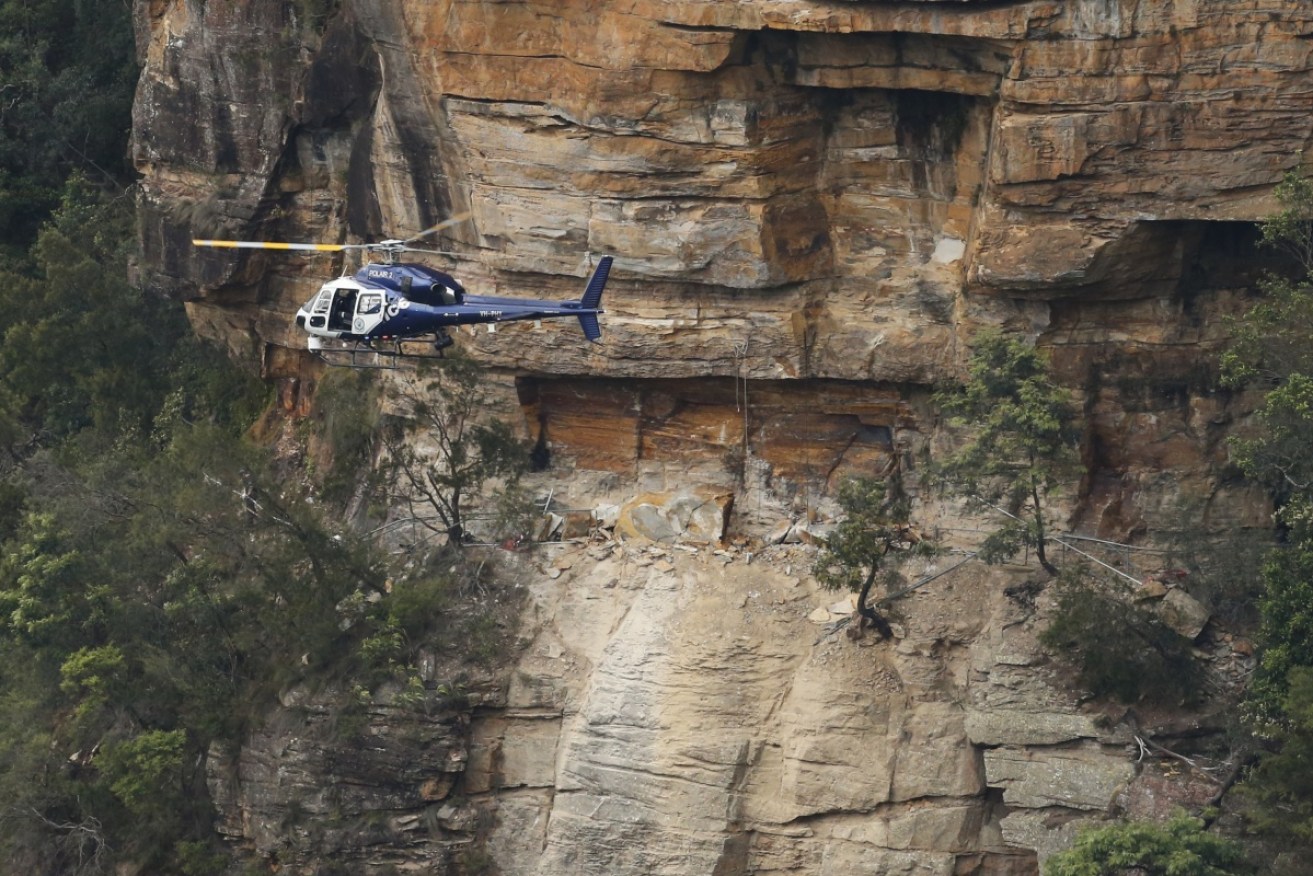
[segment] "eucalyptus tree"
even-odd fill
[[[932,547],[911,520],[912,503],[898,474],[894,473],[886,479],[868,477],[850,478],[841,484],[837,499],[844,514],[827,538],[812,568],[819,582],[831,589],[844,589],[857,592],[857,612],[886,638],[892,637],[892,629],[886,619],[867,601],[874,584],[882,580],[888,588],[903,581],[898,569],[904,561],[912,556],[930,554]]]
[[[991,330],[976,336],[965,383],[938,391],[933,397],[953,429],[967,436],[963,444],[932,466],[934,478],[945,490],[965,498],[969,508],[999,512],[1005,519],[979,546],[978,556],[987,563],[1003,562],[1025,546],[1034,550],[1041,566],[1052,575],[1057,572],[1047,549],[1052,523],[1054,495],[1079,479],[1078,434],[1070,393],[1054,381],[1044,354],[1022,341]]]
[[[388,392],[395,413],[379,432],[385,451],[381,464],[383,499],[404,505],[414,520],[435,533],[446,534],[450,546],[459,547],[465,538],[470,503],[488,489],[499,503],[515,504],[520,479],[529,467],[529,449],[505,421],[488,415],[494,396],[487,372],[471,360],[452,355],[412,379],[404,379],[391,385]]]

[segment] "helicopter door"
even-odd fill
[[[349,287],[337,288],[333,293],[331,308],[327,327],[329,331],[347,333],[352,331],[352,322],[356,303],[357,289]]]
[[[384,295],[380,292],[361,292],[357,297],[354,319],[351,330],[352,334],[365,335],[373,331],[384,318]]]

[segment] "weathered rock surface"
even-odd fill
[[[1069,529],[1121,540],[1153,537],[1188,513],[1209,527],[1266,527],[1264,498],[1224,480],[1225,437],[1252,401],[1213,390],[1211,361],[1262,262],[1251,223],[1273,211],[1272,185],[1301,162],[1313,133],[1313,7],[1297,1],[829,2],[818,0],[343,0],[339,4],[138,0],[139,48],[145,64],[133,122],[147,279],[186,298],[194,324],[279,381],[284,409],[302,413],[320,371],[291,332],[290,314],[338,264],[276,254],[197,251],[192,236],[339,241],[411,234],[458,210],[473,215],[433,243],[455,255],[431,257],[475,291],[573,297],[597,254],[616,255],[601,346],[582,343],[573,325],[515,325],[460,341],[499,370],[506,393],[575,495],[619,507],[640,493],[733,495],[732,526],[765,533],[782,518],[808,524],[838,476],[905,466],[946,441],[927,402],[930,386],[959,374],[974,331],[996,325],[1037,340],[1082,400],[1087,475],[1066,511]],[[671,549],[665,557],[608,552],[532,581],[536,601],[504,707],[482,715],[471,729],[464,789],[493,820],[475,829],[504,873],[1025,873],[1116,797],[1159,812],[1172,783],[1136,771],[1120,737],[1079,709],[1034,642],[1035,621],[1008,602],[998,581],[959,573],[907,603],[904,637],[892,645],[822,637],[807,616],[834,603],[796,583],[809,562],[791,544],[770,564]],[[279,841],[279,763],[303,764],[305,790],[329,775],[327,744],[281,723],[214,775],[228,835],[262,849]],[[421,849],[465,835],[464,814],[442,808]],[[948,508],[924,510],[945,529],[979,527]],[[403,794],[391,803],[358,801],[359,812],[395,804],[411,818],[422,804]],[[1185,612],[1181,628],[1200,634],[1207,617]]]
[[[732,503],[732,494],[709,490],[673,494],[643,494],[626,503],[620,510],[615,530],[621,536],[663,542],[682,540],[696,540],[706,543],[719,543],[728,533],[729,513]]]
[[[303,694],[290,694],[236,755],[213,751],[208,769],[222,833],[252,857],[277,860],[310,871],[327,860],[356,862],[363,874],[423,866],[444,873],[453,860],[487,854],[501,873],[546,876],[570,873],[782,873],[1035,874],[1043,858],[1068,844],[1079,826],[1123,809],[1149,817],[1198,800],[1216,781],[1192,770],[1166,770],[1136,739],[1154,737],[1134,719],[1086,710],[1036,642],[1052,600],[1019,607],[1005,585],[1026,571],[960,565],[895,605],[895,640],[839,636],[833,622],[851,618],[851,602],[819,589],[807,573],[816,548],[805,544],[722,548],[690,534],[669,544],[648,540],[558,543],[517,572],[529,591],[502,693],[484,697],[474,715],[379,704],[346,716]],[[1194,722],[1184,731],[1197,747],[1204,734]]]
[[[554,680],[549,686],[513,686],[505,712],[476,721],[473,733],[485,754],[473,756],[465,784],[496,817],[488,845],[502,871],[515,874],[598,873],[1036,873],[1036,859],[1061,847],[1082,820],[1101,817],[1138,784],[1141,771],[1128,727],[1081,711],[1034,644],[1040,616],[1010,625],[1011,647],[1000,647],[996,622],[1014,612],[997,573],[965,565],[901,604],[900,640],[855,643],[807,623],[808,614],[835,599],[798,575],[813,555],[807,546],[779,546],[726,562],[710,547],[692,551],[634,545],[558,548],[581,552],[561,578],[534,583],[525,634],[532,636],[515,676]],[[1156,769],[1133,799],[1166,793]],[[975,607],[966,621],[959,606]]]
[[[478,811],[451,793],[464,772],[468,756],[467,717],[459,710],[449,708],[432,715],[392,706],[350,704],[342,697],[312,697],[300,692],[285,696],[283,708],[271,714],[235,754],[216,747],[210,751],[207,767],[210,791],[219,815],[217,831],[250,858],[310,872],[327,860],[361,873],[400,864],[432,866],[444,872],[456,852],[473,844]]]
[[[348,3],[318,35],[283,4],[203,5],[155,0],[142,11],[146,72],[138,105],[136,150],[152,203],[175,208],[188,194],[205,194],[228,222],[299,217],[322,223],[347,217],[302,211],[304,199],[323,204],[333,173],[360,174],[358,213],[355,235],[422,225],[457,202],[475,207],[471,228],[456,233],[466,258],[506,272],[578,275],[588,252],[615,252],[634,279],[752,290],[825,279],[820,306],[842,306],[865,280],[871,291],[908,291],[893,273],[938,290],[951,308],[963,270],[989,288],[1050,295],[1104,284],[1119,297],[1144,297],[1145,280],[1178,277],[1191,245],[1171,223],[1256,218],[1271,207],[1266,190],[1308,141],[1309,11],[1296,2],[1243,10],[1217,0],[1154,7],[1090,0],[1012,4],[894,4],[750,3],[451,2],[413,5],[398,0]],[[173,279],[212,287],[215,279],[180,273]],[[876,301],[891,317],[907,309]]]
[[[512,691],[506,714],[489,722],[499,752],[522,750],[529,739],[537,757],[508,771],[509,756],[486,775],[474,769],[495,759],[473,760],[469,781],[480,787],[516,789],[508,821],[499,816],[489,842],[500,868],[509,873],[742,873],[769,870],[832,873],[875,867],[875,872],[952,873],[956,862],[971,855],[1015,862],[1027,873],[1025,861],[1000,843],[979,753],[966,739],[963,710],[944,693],[933,693],[889,644],[859,650],[841,636],[819,634],[805,619],[815,603],[834,596],[815,593],[784,568],[807,565],[806,548],[778,547],[770,559],[724,563],[711,549],[666,551],[664,564],[649,563],[649,549],[635,547],[614,555],[593,549],[558,580],[534,584],[529,671],[562,679],[549,698],[537,689]],[[485,801],[499,814],[506,799],[504,791]],[[543,709],[556,710],[557,720],[543,720]]]

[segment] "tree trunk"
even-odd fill
[[[1048,560],[1045,549],[1046,535],[1043,516],[1037,487],[1032,481],[1032,496],[1036,525],[1036,556],[1043,569],[1052,576],[1058,576],[1058,569]]]
[[[857,601],[857,609],[860,616],[871,623],[884,639],[892,638],[892,629],[888,622],[873,608],[867,605],[866,601],[875,578],[876,574],[874,568],[867,576],[859,593]]]

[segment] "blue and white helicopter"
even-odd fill
[[[383,261],[366,264],[354,273],[324,283],[316,294],[297,311],[295,324],[309,335],[308,349],[329,363],[357,367],[395,367],[398,359],[421,359],[439,356],[453,341],[447,330],[454,326],[565,317],[577,317],[587,341],[600,341],[600,301],[612,263],[612,256],[601,257],[580,299],[571,301],[469,295],[452,276],[424,265],[400,262],[401,255],[414,252],[448,256],[452,253],[416,248],[410,245],[467,217],[458,215],[409,238],[362,244],[285,243],[260,241],[192,240],[195,246],[316,252],[363,251],[382,255]]]

